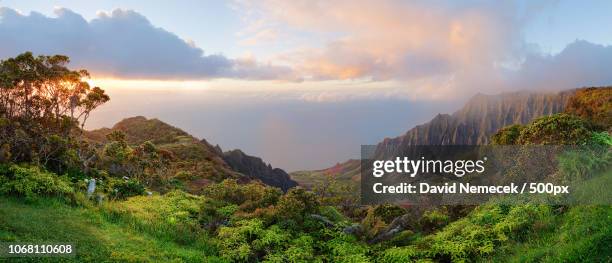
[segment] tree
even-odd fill
[[[66,67],[70,60],[67,56],[58,55],[50,56],[35,56],[30,52],[26,52],[15,57],[0,61],[0,144],[10,149],[11,161],[24,162],[36,162],[52,166],[61,173],[65,165],[61,159],[71,149],[78,150],[76,139],[82,130],[91,112],[96,108],[110,100],[109,96],[99,87],[91,87],[85,80],[90,76],[86,70],[71,70]]]

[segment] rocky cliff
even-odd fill
[[[563,111],[576,90],[570,90],[556,93],[535,93],[526,91],[491,95],[478,94],[473,97],[459,110],[452,114],[439,114],[430,121],[409,130],[403,135],[393,138],[387,138],[378,144],[375,155],[379,158],[397,155],[412,145],[464,145],[487,144],[494,133],[500,128],[514,124],[525,124],[538,117],[558,113]],[[291,175],[306,183],[321,181],[321,177],[330,175],[342,181],[359,181],[359,166],[354,166],[351,161],[340,164],[335,170],[340,172],[332,174],[327,173],[323,174],[319,171],[301,171]]]
[[[243,182],[254,180],[259,180],[266,184],[286,190],[297,185],[283,170],[266,165],[260,158],[249,156],[238,150],[223,153],[219,146],[213,146],[204,139],[200,140],[182,130],[157,119],[148,119],[142,116],[123,119],[111,128],[105,128],[84,132],[85,137],[95,144],[103,144],[106,140],[106,135],[114,131],[122,131],[126,136],[127,142],[131,145],[137,145],[149,140],[162,149],[173,153],[174,159],[169,170],[171,177],[174,171],[187,171],[191,175],[184,179],[188,190],[197,193],[205,185],[211,182],[218,181],[229,178],[233,178]]]
[[[291,179],[289,175],[284,170],[277,168],[273,168],[270,164],[266,164],[261,158],[250,156],[239,150],[231,150],[223,153],[223,158],[228,165],[234,170],[245,175],[261,180],[263,183],[281,188],[283,191],[287,191],[289,188],[297,186],[297,183]]]
[[[429,122],[412,128],[403,135],[395,138],[387,138],[377,145],[379,150],[394,151],[413,145],[468,145],[487,144],[494,133],[501,128],[513,124],[525,124],[537,117],[562,112],[567,104],[569,99],[576,91],[572,90],[556,93],[539,93],[521,92],[507,93],[496,95],[487,95],[479,94],[470,99],[463,108],[452,114],[439,114]]]

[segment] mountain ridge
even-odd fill
[[[84,132],[84,137],[90,141],[100,144],[106,142],[106,135],[114,131],[122,131],[126,136],[127,142],[132,145],[137,145],[149,140],[162,149],[172,152],[178,158],[173,164],[183,169],[190,169],[195,173],[187,180],[187,188],[192,192],[198,192],[202,186],[214,181],[218,181],[228,178],[233,178],[242,181],[259,180],[268,185],[280,188],[284,191],[297,185],[284,170],[266,165],[262,158],[246,155],[240,149],[241,157],[245,162],[235,162],[236,158],[232,158],[233,155],[224,153],[218,145],[214,146],[205,139],[199,139],[180,129],[155,118],[148,119],[142,115],[123,119],[110,128],[102,128]]]
[[[538,117],[562,112],[577,89],[556,92],[536,92],[522,91],[503,93],[494,95],[476,94],[460,109],[451,114],[438,114],[429,121],[413,127],[400,136],[384,139],[376,145],[376,158],[383,158],[396,155],[408,147],[414,145],[468,145],[487,144],[494,133],[505,126],[515,124],[525,124]],[[302,171],[291,173],[292,177],[298,178],[301,183],[307,185],[311,183],[307,181],[308,173],[315,176],[332,176],[346,180],[356,181],[355,175],[359,175],[359,166],[354,165],[354,161],[350,160],[330,168],[314,171]],[[320,171],[342,171],[335,174]],[[321,181],[319,177],[313,181]]]
[[[273,185],[278,187],[285,191],[298,185],[295,181],[291,179],[288,173],[279,168],[274,168],[269,164],[265,163],[261,158],[248,155],[238,148],[230,151],[223,152],[223,159],[233,170],[256,178],[269,185]]]

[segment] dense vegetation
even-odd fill
[[[594,124],[603,127],[609,127],[612,123],[612,87],[606,87],[596,88],[592,87],[592,88],[581,89],[577,90],[575,96],[571,97],[566,108],[566,112],[589,120]]]
[[[155,129],[143,127],[138,131],[112,130],[85,138],[82,134],[82,125],[91,110],[108,100],[102,89],[89,87],[83,80],[84,73],[68,71],[63,65],[69,61],[64,57],[35,57],[28,53],[0,63],[0,89],[12,99],[0,104],[3,157],[0,168],[0,241],[73,242],[78,246],[76,258],[44,258],[48,261],[100,262],[104,261],[253,262],[363,262],[449,261],[608,262],[612,259],[612,209],[609,205],[569,206],[534,204],[514,205],[492,202],[478,206],[403,207],[394,205],[359,206],[355,197],[355,189],[332,180],[322,181],[309,189],[293,188],[286,193],[256,181],[244,181],[230,175],[210,176],[208,182],[195,191],[181,183],[199,171],[192,166],[212,162],[204,157],[190,156],[200,150],[187,134],[175,133],[156,133]],[[610,123],[598,112],[611,110],[608,103],[583,113],[577,108],[568,108],[568,112],[539,118],[525,126],[511,126],[500,130],[491,140],[497,144],[568,144],[612,146],[612,137],[608,131]],[[561,158],[555,174],[580,178],[587,187],[605,187],[610,177],[610,155],[596,156],[568,153]],[[583,102],[594,96],[598,88],[577,93],[573,101]],[[52,87],[69,98],[61,104],[57,93],[42,93]],[[96,191],[88,196],[87,187],[90,179],[97,179]],[[195,152],[178,146],[186,141]],[[55,112],[54,107],[67,108]]]

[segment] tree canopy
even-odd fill
[[[43,56],[35,56],[30,52],[26,52],[15,57],[0,61],[0,143],[2,151],[2,158],[18,162],[26,162],[35,161],[47,164],[51,162],[58,162],[61,155],[69,154],[67,145],[75,143],[74,137],[82,130],[91,112],[98,107],[111,99],[100,87],[91,87],[87,81],[90,76],[86,70],[71,70],[67,66],[70,61],[68,57],[63,55]]]

